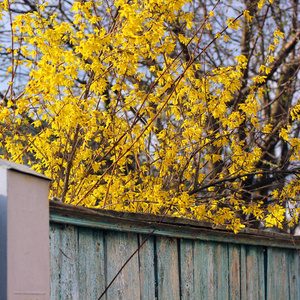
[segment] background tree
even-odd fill
[[[3,90],[0,115],[1,153],[4,158],[29,165],[52,178],[51,196],[61,198],[64,202],[91,207],[152,213],[166,213],[179,216],[209,220],[237,231],[244,226],[292,226],[298,222],[299,174],[299,120],[298,89],[299,55],[298,42],[300,34],[298,1],[201,1],[164,1],[160,0],[136,1],[59,1],[41,2],[23,0],[17,3],[5,1],[1,4],[3,11],[3,48],[1,52],[3,78],[9,78],[8,88]]]

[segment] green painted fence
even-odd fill
[[[61,299],[96,300],[127,259],[138,247],[153,229],[157,228],[155,232],[123,270],[102,299],[126,299],[130,300],[143,299],[196,299],[277,299],[281,300],[290,299],[300,300],[300,261],[297,249],[300,249],[300,237],[252,230],[245,230],[237,235],[220,228],[212,228],[210,223],[167,217],[161,223],[161,217],[148,215],[87,209],[50,201],[50,248],[51,270],[51,299]]]

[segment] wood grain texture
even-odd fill
[[[163,237],[159,237],[156,241],[157,259],[157,268],[158,276],[157,274],[158,282],[158,299],[170,299],[175,300],[180,299],[180,290],[179,275],[178,252],[178,243],[177,239]]]
[[[76,300],[80,300],[79,293],[78,269],[77,265],[78,259],[78,229],[73,226],[65,226],[60,228],[61,238],[61,246],[60,250],[61,264],[61,299],[67,300],[70,299]]]
[[[150,237],[142,247],[139,251],[138,255],[139,263],[139,276],[140,284],[141,300],[151,300],[155,299],[155,268],[154,263],[155,265],[154,258],[154,237]],[[139,245],[148,237],[146,235],[139,235]]]
[[[94,230],[90,228],[79,228],[79,240],[78,269],[78,275],[79,289],[80,299],[85,300],[94,299],[98,299],[101,293],[105,288],[106,283],[104,265],[104,245],[103,232],[100,230]]]
[[[106,252],[107,284],[111,281],[129,257],[138,247],[138,238],[136,234],[115,232],[107,232],[105,237],[106,239]],[[129,299],[140,299],[139,265],[138,259],[138,255],[135,255],[130,261],[119,275],[107,293],[107,299],[114,299],[118,300]]]
[[[289,274],[290,292],[291,300],[296,300],[300,299],[300,260],[299,253],[296,251],[291,250],[289,253]]]
[[[50,299],[53,300],[60,300],[61,298],[61,278],[60,280],[61,274],[61,238],[60,229],[61,225],[59,224],[53,224],[50,228],[49,238],[50,240],[50,274]]]
[[[197,300],[195,293],[195,286],[194,279],[195,275],[194,262],[194,241],[192,240],[181,239],[179,240],[180,244],[180,248],[181,280],[180,284],[181,286],[181,299],[184,300]]]
[[[217,270],[215,270],[214,265],[215,256],[214,255],[214,243],[206,242],[196,242],[195,245],[195,252],[194,256],[195,262],[195,279],[196,295],[196,299],[215,299],[216,291],[216,284],[217,280],[216,275]]]
[[[242,299],[265,299],[265,285],[264,262],[264,252],[262,247],[257,247],[249,246],[247,247],[243,245],[241,248],[241,293]]]
[[[215,254],[214,267],[217,272],[216,271],[217,283],[217,294],[215,299],[225,300],[229,299],[229,288],[228,284],[229,280],[229,272],[228,268],[229,264],[228,257],[228,244],[223,243],[219,243],[214,245]]]
[[[290,281],[289,283],[290,275],[289,277],[290,268],[289,259],[286,251],[282,251],[281,249],[271,248],[268,251],[268,278],[267,276],[268,299],[289,299],[290,287]]]
[[[241,283],[241,272],[240,265],[241,251],[241,247],[238,245],[228,245],[229,258],[229,270],[229,299],[235,300],[240,299],[241,299],[241,289],[240,291]]]

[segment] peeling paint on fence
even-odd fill
[[[261,232],[254,230],[246,230],[236,235],[221,228],[212,229],[210,224],[206,223],[166,217],[160,224],[161,217],[136,214],[92,210],[74,207],[65,204],[50,202],[50,209],[51,295],[51,299],[96,300],[124,263],[155,227],[157,230],[126,266],[106,294],[103,299],[163,299],[195,299],[300,299],[300,262],[297,250],[300,246],[300,238],[294,238],[288,235]]]

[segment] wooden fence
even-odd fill
[[[138,247],[153,229],[157,227],[155,232],[124,269],[102,299],[112,300],[119,299],[160,299],[164,300],[189,299],[280,299],[300,299],[300,263],[298,251],[300,247],[300,237],[252,230],[245,230],[238,235],[219,228],[212,229],[211,224],[197,221],[167,217],[160,223],[162,217],[141,214],[125,213],[81,208],[50,201],[50,225],[51,299],[96,300],[127,259]]]

